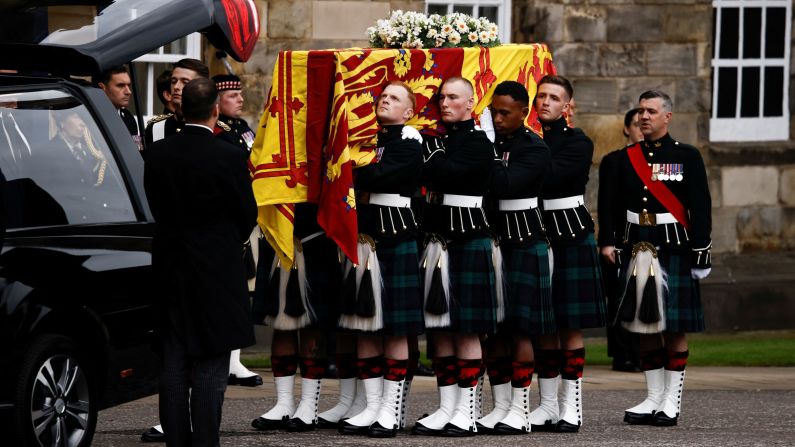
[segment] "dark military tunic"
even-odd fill
[[[605,326],[605,306],[600,267],[594,235],[594,223],[584,202],[573,208],[554,210],[546,208],[543,214],[545,226],[553,250],[554,260],[552,292],[557,328],[579,329]],[[540,196],[544,201],[584,195],[593,153],[593,144],[582,130],[569,127],[564,117],[552,123],[543,123],[544,140],[550,148],[552,160],[551,167],[545,178]]]
[[[145,142],[144,149],[151,147],[152,143],[160,138],[166,138],[179,132],[182,131],[185,126],[185,122],[177,118],[175,114],[170,113],[165,115],[159,115],[149,120],[145,130]]]
[[[443,195],[448,194],[471,196],[485,196],[489,186],[491,166],[495,156],[493,145],[482,130],[476,129],[473,119],[448,125],[448,133],[442,137],[428,138],[425,143],[425,164],[423,168],[423,181],[428,192],[427,199],[430,203],[424,208],[422,227],[424,234],[435,234],[447,241],[447,250],[450,262],[450,294],[454,305],[451,310],[451,330],[466,334],[496,332],[497,305],[491,243],[485,212],[482,208],[470,208],[442,205]]]
[[[627,259],[633,245],[641,241],[648,241],[658,248],[660,264],[667,274],[668,288],[665,301],[666,319],[666,330],[674,332],[695,332],[704,330],[703,312],[698,281],[691,278],[691,268],[709,268],[711,264],[711,200],[704,163],[699,151],[694,147],[676,141],[666,134],[661,140],[641,142],[642,153],[648,164],[667,167],[668,171],[681,174],[681,180],[674,179],[660,180],[686,208],[690,221],[690,231],[680,223],[649,225],[625,224],[624,228],[616,231],[619,236],[618,246],[623,246],[622,258]],[[650,192],[631,164],[628,154],[624,149],[617,161],[617,190],[615,207],[626,212],[658,214],[669,212]],[[622,276],[625,280],[628,272],[624,271]]]
[[[500,200],[537,198],[541,189],[542,182],[550,166],[550,150],[543,140],[530,130],[522,127],[509,136],[497,136],[496,149],[499,159],[493,163],[490,190],[492,228],[498,233],[504,262],[507,294],[506,325],[511,331],[531,336],[555,332],[555,323],[551,297],[551,275],[549,263],[548,245],[538,207],[518,210],[499,210]]]
[[[218,137],[233,144],[250,153],[254,140],[255,134],[244,119],[234,118],[224,115],[220,115],[217,123],[214,129],[214,134]]]
[[[423,163],[423,145],[415,139],[402,139],[403,125],[384,126],[379,133],[376,151],[376,162],[355,170],[354,186],[360,199],[357,203],[357,215],[360,234],[366,234],[375,240],[383,284],[382,306],[383,310],[383,333],[395,336],[420,334],[424,329],[423,312],[423,295],[421,289],[418,248],[416,243],[417,223],[410,207],[385,206],[366,203],[372,194],[397,194],[409,199],[419,187]]]

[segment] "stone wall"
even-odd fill
[[[623,145],[622,122],[625,111],[636,105],[638,95],[645,90],[657,87],[670,94],[674,102],[674,116],[671,125],[671,136],[699,147],[707,165],[713,204],[713,237],[715,252],[733,252],[764,249],[795,249],[795,117],[793,115],[789,141],[763,144],[710,144],[709,139],[709,117],[711,102],[712,6],[709,0],[514,0],[513,41],[540,41],[550,44],[559,73],[571,79],[574,83],[576,106],[575,125],[583,128],[595,143],[594,167],[589,185],[587,202],[595,208],[598,179],[597,166],[603,155]],[[790,64],[790,111],[795,111],[795,64]]]

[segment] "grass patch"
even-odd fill
[[[795,366],[795,331],[762,331],[756,332],[721,333],[711,334],[692,334],[688,336],[690,355],[688,361],[688,366]],[[586,347],[586,365],[612,365],[612,359],[607,356],[607,344],[605,338],[587,338],[585,343]],[[242,363],[249,368],[271,368],[270,356],[247,356],[242,359]],[[422,351],[421,360],[425,365],[430,365],[430,361]]]
[[[688,361],[688,366],[795,366],[795,331],[766,331],[760,332],[719,333],[715,334],[690,334],[688,338],[690,355]],[[586,364],[597,365],[611,365],[611,358],[607,357],[607,344],[605,339],[586,339]]]

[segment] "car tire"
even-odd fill
[[[90,364],[77,348],[71,339],[58,335],[47,334],[36,338],[26,350],[19,372],[15,393],[14,420],[20,445],[27,447],[40,447],[59,446],[82,447],[90,445],[96,428],[98,406],[94,373]]]

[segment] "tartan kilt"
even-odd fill
[[[576,245],[553,245],[554,266],[552,284],[552,297],[558,329],[580,329],[602,327],[606,326],[606,308],[605,297],[601,281],[601,273],[600,262],[593,233],[591,233]]]
[[[419,256],[417,244],[413,238],[402,242],[378,242],[376,249],[379,261],[384,289],[382,296],[383,320],[384,326],[382,330],[383,335],[396,336],[418,335],[424,332],[423,300],[419,262]]]
[[[691,278],[691,255],[689,251],[676,252],[668,250],[658,250],[658,259],[661,266],[667,274],[667,291],[664,304],[666,321],[666,332],[701,332],[705,330],[703,310],[701,301],[699,280]],[[623,292],[627,279],[627,268],[629,264],[628,259],[622,267],[621,276],[621,289]]]
[[[552,333],[556,332],[555,315],[552,301],[548,249],[546,241],[536,241],[530,245],[501,244],[506,282],[506,319],[502,326],[511,332],[529,336],[534,336]]]
[[[337,246],[332,239],[322,235],[310,240],[303,244],[303,250],[305,257],[306,276],[308,287],[308,300],[316,315],[316,322],[308,327],[329,330],[338,329],[337,323],[340,313],[338,305],[342,281],[342,268]]]
[[[497,326],[497,303],[495,285],[495,277],[492,256],[491,239],[487,237],[479,237],[473,239],[455,240],[447,243],[447,250],[449,255],[451,326],[441,330],[467,334],[492,334],[496,332]]]

